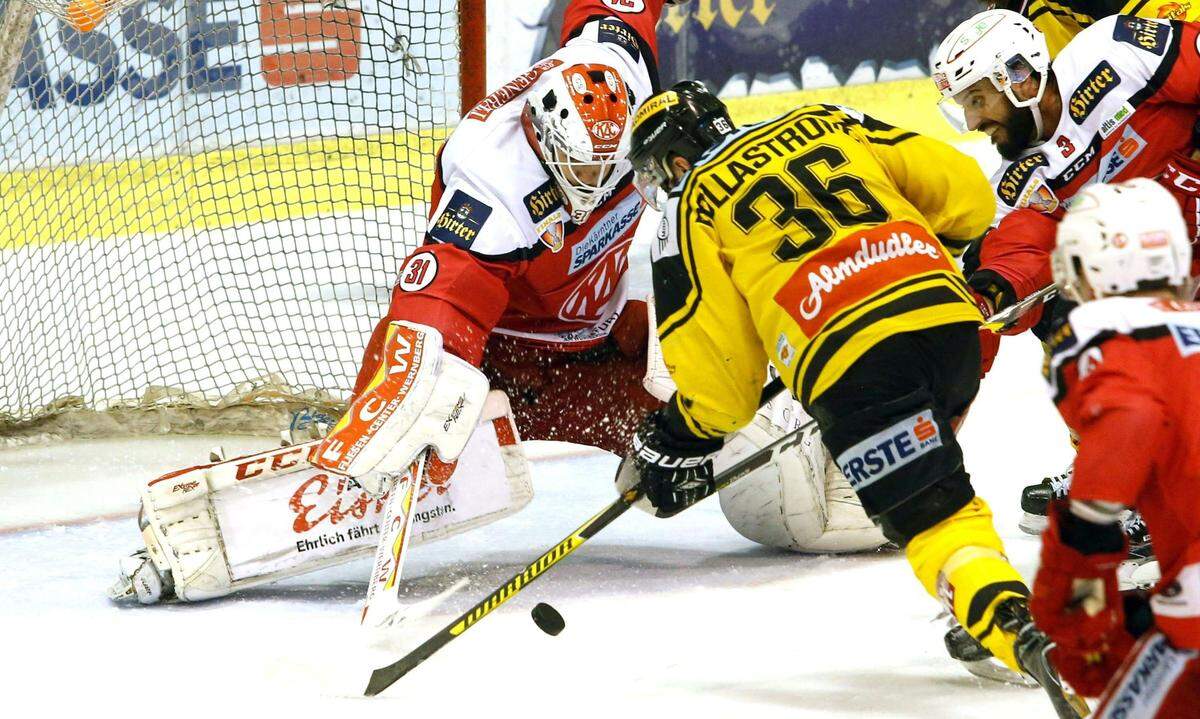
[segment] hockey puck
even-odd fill
[[[531,611],[531,616],[535,624],[545,633],[552,636],[556,636],[562,632],[565,627],[565,622],[561,614],[550,605],[543,603],[538,603]]]

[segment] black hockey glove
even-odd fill
[[[660,517],[670,515],[712,494],[714,490],[713,456],[723,447],[724,438],[703,438],[693,435],[687,428],[672,399],[666,406],[648,415],[634,435],[631,448],[621,464],[615,480],[618,492],[623,493],[639,485],[650,507],[639,501],[639,507]]]

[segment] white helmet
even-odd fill
[[[1084,188],[1072,198],[1067,212],[1057,229],[1057,240],[1051,261],[1055,282],[1069,298],[1079,302],[1087,298],[1080,294],[1081,274],[1097,298],[1153,288],[1148,283],[1165,283],[1171,286],[1181,286],[1190,278],[1191,244],[1178,203],[1169,191],[1151,179],[1135,178],[1119,184],[1095,184]]]
[[[1009,10],[994,9],[978,13],[955,28],[941,43],[934,54],[932,77],[942,97],[940,105],[947,118],[962,132],[968,130],[960,108],[949,103],[960,93],[985,77],[1016,107],[1029,107],[1032,112],[1039,137],[1043,132],[1043,123],[1038,104],[1046,88],[1050,57],[1045,37],[1030,21],[1020,14]],[[1033,98],[1019,100],[1011,88],[1030,77],[1030,69],[1039,75],[1038,90]]]
[[[523,115],[526,131],[546,167],[563,193],[575,222],[581,222],[615,189],[622,178],[632,170],[628,158],[632,112],[628,89],[614,68],[598,64],[578,64],[545,72],[529,93]]]

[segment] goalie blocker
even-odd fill
[[[136,595],[142,604],[173,596],[186,601],[207,599],[371,555],[382,533],[380,525],[390,487],[418,454],[433,446],[416,506],[411,541],[417,543],[447,537],[496,520],[521,509],[533,497],[528,468],[505,394],[487,391],[486,382],[476,368],[443,352],[438,331],[412,323],[395,323],[388,333],[388,359],[371,382],[376,392],[361,394],[325,440],[309,442],[173,472],[151,481],[143,491],[139,522],[146,547],[122,561],[120,578],[109,594],[115,599]],[[356,480],[337,474],[337,469],[360,473]]]

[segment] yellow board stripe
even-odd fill
[[[986,140],[986,136],[979,133],[959,134],[945,119],[938,108],[940,96],[929,77],[886,82],[805,90],[775,94],[730,98],[724,98],[733,119],[738,125],[760,122],[809,104],[832,104],[845,105],[903,130],[912,131],[952,144],[972,140]]]
[[[363,138],[330,138],[283,145],[208,152],[203,154],[0,173],[0,250],[182,230],[231,228],[257,222],[302,218],[381,207],[403,207],[427,200],[438,145],[448,132],[445,127],[419,133],[394,132]]]

